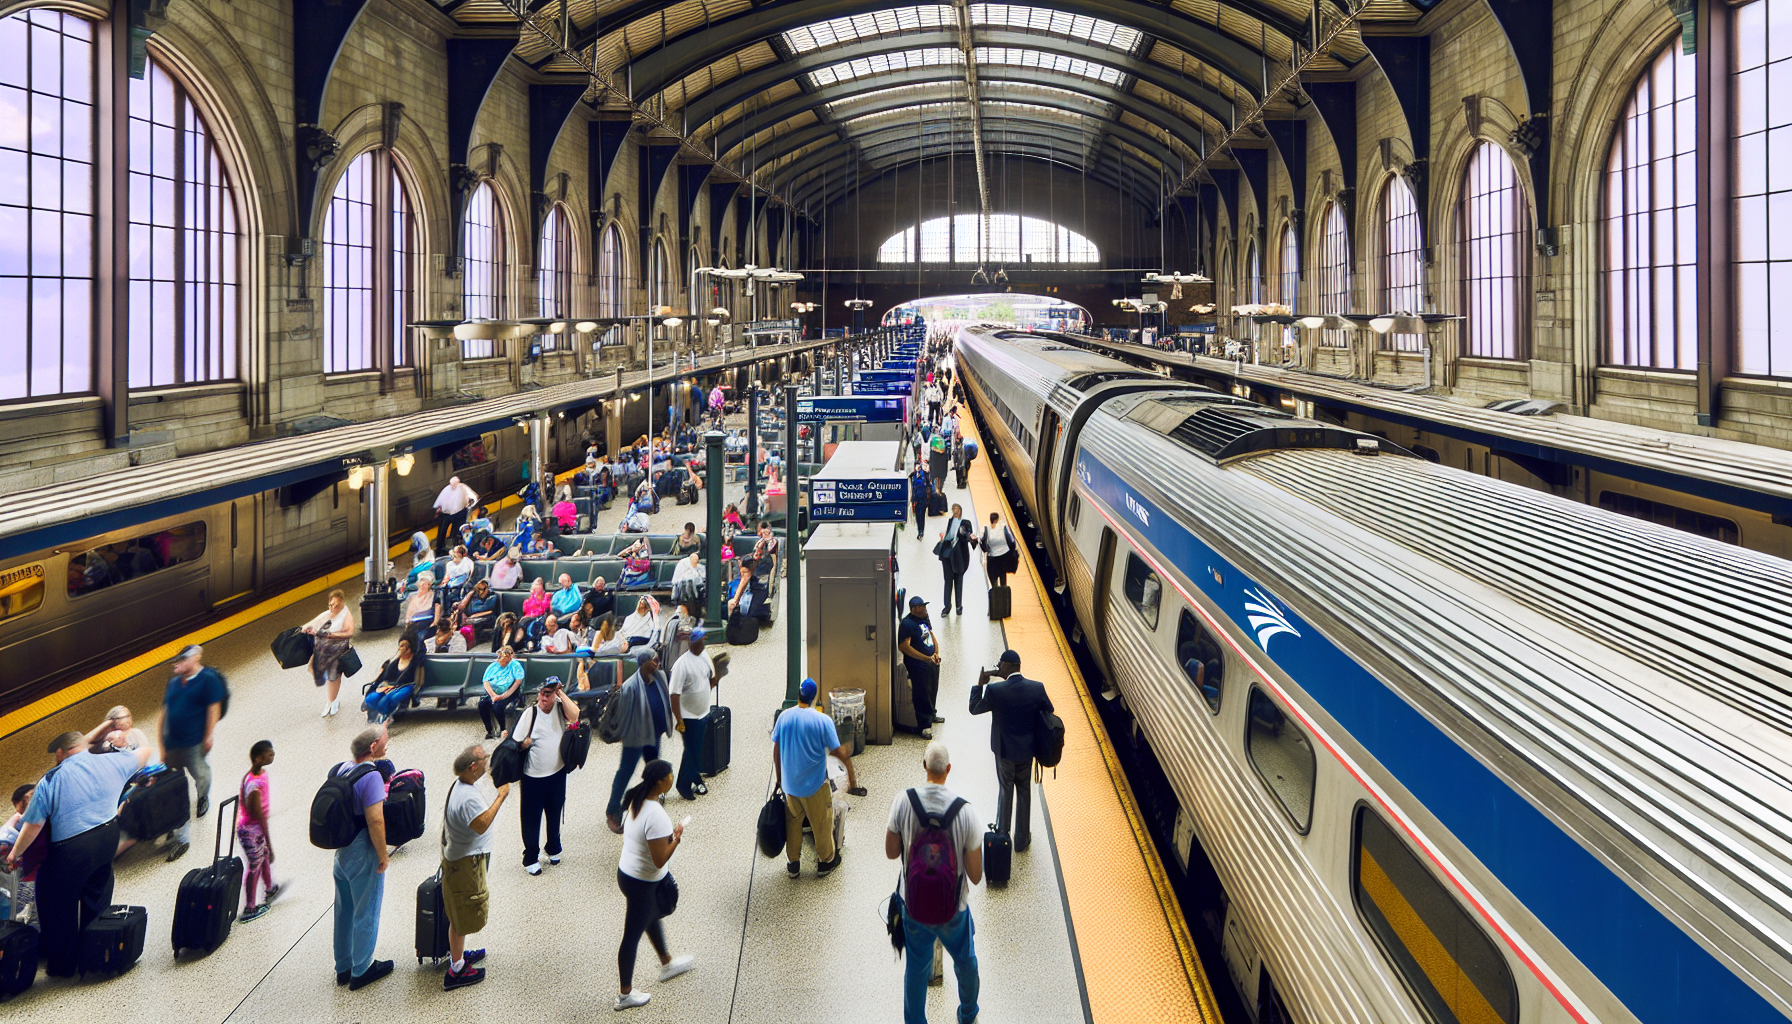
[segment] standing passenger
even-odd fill
[[[815,838],[818,877],[825,877],[840,865],[842,854],[834,844],[832,792],[829,786],[827,757],[831,753],[842,761],[848,774],[849,790],[858,788],[849,749],[841,745],[833,719],[813,707],[818,691],[818,683],[806,677],[799,686],[799,704],[779,715],[772,732],[772,753],[777,785],[785,794],[787,871],[792,878],[799,877],[803,822],[807,818]]]
[[[701,757],[708,715],[716,682],[713,665],[705,650],[706,631],[697,627],[689,636],[688,649],[673,665],[670,684],[672,712],[676,727],[684,739],[676,786],[681,797],[688,801],[708,791],[701,780]]]
[[[637,671],[618,687],[611,697],[611,701],[621,701],[622,732],[618,741],[622,749],[606,811],[607,825],[613,833],[623,834],[621,815],[625,794],[637,765],[644,759],[651,761],[659,757],[661,739],[672,731],[668,685],[650,648],[636,653]]]
[[[579,721],[578,706],[565,694],[559,677],[550,676],[540,685],[535,706],[520,716],[510,734],[518,740],[526,755],[523,776],[520,783],[522,805],[520,819],[525,870],[532,876],[543,872],[539,861],[542,820],[545,814],[547,838],[545,850],[549,864],[558,865],[561,859],[560,827],[566,798],[565,762],[561,759],[561,741],[565,732]]]
[[[315,685],[327,688],[327,702],[321,717],[332,717],[340,711],[338,698],[342,676],[339,661],[349,648],[355,629],[353,616],[346,607],[344,592],[338,589],[330,591],[327,610],[305,627],[305,632],[316,637],[311,664]]]
[[[204,817],[208,811],[211,774],[207,757],[213,745],[213,732],[221,714],[226,691],[223,679],[216,671],[201,665],[202,647],[190,644],[180,652],[173,665],[174,671],[165,691],[164,708],[160,729],[161,759],[169,768],[184,768],[192,778],[197,805],[195,816]],[[191,821],[180,826],[167,858],[170,862],[182,856],[189,849]]]
[[[449,991],[484,981],[485,970],[476,966],[485,956],[485,949],[465,950],[467,936],[482,931],[488,920],[489,900],[487,878],[492,840],[490,828],[510,789],[508,784],[497,788],[497,798],[488,805],[475,783],[486,774],[488,757],[482,746],[476,744],[461,751],[452,764],[457,780],[452,785],[444,816],[444,839],[441,866],[441,895],[449,925],[449,966],[444,978],[444,989]]]
[[[334,913],[333,953],[337,984],[357,990],[392,973],[394,962],[372,959],[377,941],[384,877],[389,862],[383,807],[388,788],[374,761],[385,757],[388,737],[384,724],[363,730],[351,742],[352,761],[337,764],[329,774],[353,778],[355,805],[362,823],[353,842],[333,853]]]
[[[970,714],[993,713],[991,748],[996,757],[998,786],[997,828],[1012,835],[1014,853],[1025,852],[1030,844],[1030,809],[1033,761],[1036,753],[1035,730],[1041,715],[1055,710],[1043,684],[1020,675],[1020,657],[1013,649],[1002,653],[995,671],[985,670],[970,695]],[[996,682],[988,683],[991,676],[998,677]]]
[[[968,888],[982,880],[982,853],[974,809],[944,785],[951,768],[948,750],[941,742],[929,742],[923,760],[927,783],[897,795],[892,804],[886,832],[886,857],[903,861],[898,890],[904,901],[903,920],[907,961],[904,974],[904,1024],[926,1024],[926,992],[932,967],[934,942],[941,942],[952,959],[959,989],[958,1021],[969,1024],[977,1019],[980,981],[973,939],[975,929],[968,907]],[[916,853],[953,866],[954,879],[915,870]]]
[[[626,819],[623,828],[624,844],[616,880],[626,899],[623,936],[618,961],[620,978],[619,995],[612,1007],[618,1011],[645,1005],[650,999],[650,994],[633,992],[632,982],[639,939],[645,932],[662,964],[658,978],[662,983],[690,970],[695,962],[690,955],[671,958],[663,933],[658,889],[669,872],[669,859],[682,843],[683,824],[674,825],[663,806],[663,797],[673,784],[671,763],[654,758],[644,767],[642,782],[628,790],[624,797]]]
[[[945,721],[936,712],[940,658],[937,643],[927,612],[925,599],[917,595],[909,598],[909,614],[899,622],[898,645],[910,683],[911,697],[917,729],[923,738],[932,739],[931,726]]]
[[[275,759],[274,745],[266,739],[255,742],[250,751],[251,767],[240,784],[236,832],[246,858],[243,901],[245,909],[238,918],[238,923],[246,923],[265,915],[281,889],[272,881],[271,868],[274,858],[268,827],[268,817],[271,809],[269,779],[265,770]],[[265,901],[257,903],[257,885],[265,888]]]

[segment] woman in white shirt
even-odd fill
[[[314,677],[314,685],[327,688],[327,702],[321,717],[331,717],[339,712],[338,697],[342,675],[338,661],[350,649],[350,642],[356,630],[352,613],[346,608],[344,592],[338,589],[328,593],[328,609],[305,627],[304,632],[316,636],[311,666]]]
[[[147,737],[143,731],[134,727],[134,718],[128,707],[120,705],[111,709],[103,722],[87,733],[85,739],[90,748],[103,742],[115,750],[136,750],[148,744]]]
[[[986,556],[986,572],[991,586],[1005,586],[1007,575],[1018,571],[1018,549],[1011,530],[1000,522],[1000,513],[990,512],[989,525],[984,528],[978,541]]]
[[[657,617],[648,598],[644,596],[639,599],[635,612],[626,618],[617,632],[630,647],[634,646],[637,641],[651,642],[657,630]]]
[[[661,925],[660,886],[676,886],[669,879],[669,861],[682,841],[683,824],[674,825],[664,807],[663,798],[673,785],[673,767],[669,761],[654,759],[644,766],[641,782],[624,793],[623,846],[616,880],[626,899],[624,930],[619,956],[620,992],[613,1008],[619,1011],[647,1004],[650,994],[633,992],[632,985],[638,942],[645,932],[662,964],[658,978],[663,983],[691,969],[694,962],[689,954],[674,959],[668,951]]]
[[[443,588],[449,593],[455,595],[449,600],[458,601],[460,593],[469,583],[474,572],[476,563],[469,555],[467,548],[463,545],[457,545],[452,551],[444,570]]]

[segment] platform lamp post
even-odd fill
[[[758,494],[760,476],[757,452],[759,445],[759,383],[756,371],[751,375],[748,386],[747,413],[748,417],[746,462],[747,470],[746,522],[756,527],[760,510]]]
[[[800,697],[804,650],[803,588],[801,534],[799,527],[801,475],[798,453],[798,385],[791,383],[785,385],[786,449],[785,465],[786,531],[783,545],[786,559],[787,679],[785,709],[796,705]]]
[[[708,629],[718,629],[723,627],[722,611],[723,563],[720,556],[723,507],[722,479],[723,473],[723,443],[725,436],[721,431],[712,430],[705,433],[707,510],[709,526],[704,546],[707,582],[705,599],[704,620]]]

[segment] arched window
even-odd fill
[[[1319,313],[1340,314],[1350,311],[1351,291],[1351,258],[1346,220],[1341,202],[1331,202],[1324,213],[1317,265]],[[1347,333],[1338,330],[1321,331],[1319,344],[1328,347],[1348,347]]]
[[[1244,285],[1247,303],[1260,304],[1264,301],[1261,256],[1254,237],[1247,245],[1245,266],[1244,270],[1245,276]]]
[[[984,239],[980,214],[960,214],[953,217],[932,218],[894,233],[878,248],[877,259],[883,263],[905,263],[917,260],[924,263],[974,263],[984,260],[994,263],[1093,263],[1101,260],[1096,246],[1081,234],[1044,220],[1012,214],[992,214],[989,219],[988,238]]]
[[[498,319],[504,316],[505,295],[503,286],[505,271],[504,235],[501,210],[492,183],[488,180],[480,183],[468,198],[463,229],[463,311],[467,319]],[[495,343],[490,340],[465,340],[463,344],[463,358],[481,358],[495,355]]]
[[[624,315],[623,284],[623,257],[620,233],[617,227],[613,223],[604,230],[600,247],[599,270],[599,316],[616,317]]]
[[[572,291],[574,252],[571,224],[564,205],[556,202],[551,208],[542,226],[541,249],[537,265],[539,317],[564,317],[572,314]],[[544,333],[538,337],[543,351],[554,349],[561,335]]]
[[[0,19],[0,165],[7,188],[0,188],[0,338],[0,400],[88,392],[94,389],[94,203],[95,197],[94,24],[78,16],[40,9]]]
[[[325,213],[321,259],[323,270],[323,367],[325,374],[364,371],[380,368],[376,353],[389,352],[393,366],[410,363],[407,323],[412,317],[412,261],[417,250],[410,200],[388,151],[374,150],[362,153],[350,163],[336,184]],[[391,247],[382,250],[375,229],[390,217]],[[379,317],[375,297],[384,295],[390,303],[389,317]]]
[[[1382,213],[1382,312],[1420,313],[1422,301],[1421,237],[1418,211],[1413,194],[1404,177],[1397,175],[1389,179],[1383,192]],[[1423,338],[1416,334],[1391,334],[1382,336],[1382,349],[1402,351],[1423,351]]]
[[[1528,358],[1527,319],[1529,213],[1514,165],[1502,147],[1485,141],[1479,143],[1470,157],[1463,183],[1461,229],[1465,325],[1465,356],[1510,359]]]
[[[1695,208],[1695,57],[1685,53],[1677,34],[1639,79],[1612,142],[1605,181],[1605,296],[1608,339],[1606,358],[1612,364],[1693,371],[1697,365],[1696,225]]]
[[[662,239],[656,238],[651,249],[652,257],[649,268],[650,275],[649,304],[653,306],[669,305],[670,290],[666,248]]]
[[[1785,0],[1773,0],[1734,8],[1731,88],[1732,176],[1734,199],[1734,305],[1738,343],[1736,370],[1742,374],[1784,377],[1792,376],[1792,126],[1792,101],[1785,84],[1792,67],[1792,32],[1786,29],[1788,6]]]
[[[150,59],[143,78],[130,80],[131,294],[130,385],[138,388],[231,379],[236,376],[240,323],[238,308],[239,267],[237,217],[229,181],[210,133],[185,90],[165,69]]]
[[[1281,233],[1279,287],[1278,301],[1296,311],[1300,310],[1298,299],[1300,260],[1300,252],[1298,235],[1291,223],[1285,224]]]

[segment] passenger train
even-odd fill
[[[1160,377],[1044,336],[974,325],[956,335],[962,382],[1065,584],[1082,635],[1155,754],[1227,897],[1218,945],[1249,1014],[1315,1023],[1782,1022],[1792,1010],[1792,662],[1792,563],[1426,460],[1380,437]]]

